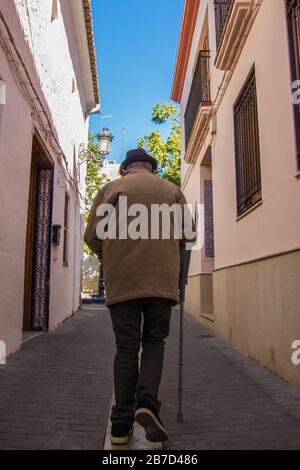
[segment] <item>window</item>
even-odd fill
[[[291,65],[291,69],[292,81],[300,80],[300,0],[286,0],[287,19],[288,27],[289,42]],[[297,159],[298,170],[300,170],[300,103],[296,103],[294,106],[294,112],[296,135]]]
[[[216,40],[217,48],[219,46],[224,28],[225,28],[226,22],[229,15],[230,10],[233,3],[233,0],[214,0],[215,18],[216,36]]]
[[[64,215],[63,236],[64,236],[63,245],[63,264],[68,267],[68,248],[69,228],[69,197],[67,193],[65,193],[65,198]]]
[[[52,0],[51,17],[51,22],[55,21],[54,20],[58,18],[58,0]]]
[[[255,73],[254,67],[242,90],[234,107],[235,148],[236,168],[237,198],[237,215],[241,215],[262,199],[261,184],[260,157],[259,134],[258,124],[257,101]]]
[[[186,147],[187,147],[192,131],[193,127],[198,111],[200,104],[210,104],[210,84],[209,63],[210,53],[208,49],[204,49],[200,51],[195,69],[190,94],[189,96],[185,114],[185,137]]]

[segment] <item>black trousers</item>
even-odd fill
[[[164,339],[168,336],[172,306],[176,302],[168,299],[151,297],[126,301],[109,306],[116,343],[117,350],[114,362],[114,374],[115,404],[112,409],[111,418],[112,423],[121,422],[119,423],[133,424],[136,401],[142,398],[146,398],[159,413],[161,404],[158,398],[158,391],[162,375],[165,343]],[[139,352],[142,344],[142,351],[139,368]],[[143,327],[142,324],[142,313],[143,315]]]

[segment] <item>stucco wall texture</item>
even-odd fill
[[[54,125],[57,131],[60,144],[71,165],[72,163],[74,142],[82,142],[86,135],[86,130],[84,114],[81,105],[78,84],[83,78],[79,76],[78,64],[72,60],[68,36],[71,32],[65,29],[66,20],[62,16],[61,4],[57,1],[58,9],[58,18],[51,21],[52,2],[48,0],[15,0],[17,10],[24,33],[24,37],[30,48],[40,81],[42,91],[45,97],[51,113]],[[75,92],[72,93],[72,79],[75,79]]]

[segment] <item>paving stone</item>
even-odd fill
[[[160,391],[160,398],[162,402],[161,416],[169,432],[169,439],[164,446],[167,450],[188,449],[300,449],[300,393],[272,372],[238,351],[224,340],[190,316],[185,314],[184,325],[184,384],[183,401],[184,423],[176,423],[177,403],[179,325],[179,310],[173,312],[169,337],[166,342],[165,366]]]
[[[113,386],[112,373],[112,365],[115,347],[110,318],[107,310],[82,311],[66,321],[52,333],[40,335],[23,344],[21,349],[15,354],[9,357],[6,365],[0,368],[0,449],[102,449],[104,441]]]
[[[65,322],[52,333],[37,336],[23,344],[21,350],[8,358],[6,366],[0,366],[0,449],[103,449],[108,421],[113,389],[112,365],[115,348],[115,343],[108,311],[100,309],[83,310]],[[166,450],[245,449],[300,449],[300,393],[273,373],[239,352],[229,344],[187,314],[184,321],[184,423],[176,423],[177,401],[179,316],[176,308],[172,316],[170,334],[167,340],[165,365],[160,392],[162,404],[161,414],[169,433],[169,440],[163,445]],[[140,439],[139,446],[144,447]]]

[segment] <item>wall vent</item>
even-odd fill
[[[269,351],[269,355],[270,363],[274,365],[276,363],[275,350],[273,347],[270,347]]]

